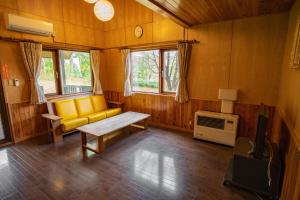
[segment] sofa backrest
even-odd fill
[[[97,95],[95,96],[90,96],[90,98],[92,102],[93,107],[95,112],[100,112],[107,109],[107,105],[105,100],[104,95]]]
[[[56,111],[58,116],[59,116],[64,120],[74,119],[78,117],[78,114],[75,103],[73,99],[69,99],[71,100],[66,100],[56,101],[55,104]]]
[[[74,99],[78,114],[81,117],[83,117],[88,115],[94,113],[94,111],[92,103],[90,97],[83,97],[85,98],[80,98]]]
[[[80,117],[96,112],[100,112],[107,109],[106,99],[105,101],[104,95],[96,95],[94,96],[85,96],[78,98],[73,98],[67,97],[67,99],[57,99],[51,100],[47,102],[48,112],[51,114],[57,115],[63,118],[62,120],[74,119],[80,116]]]

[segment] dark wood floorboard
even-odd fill
[[[116,141],[110,141],[108,146],[104,153],[97,155],[89,152],[89,157],[84,159],[81,152],[80,141],[80,134],[76,133],[65,137],[63,143],[57,144],[51,144],[48,137],[44,136],[9,147],[0,149],[0,200],[32,199],[45,200],[51,199],[90,200],[98,199],[127,200],[187,199],[215,200],[248,200],[257,199],[251,193],[223,186],[222,181],[232,153],[232,148],[200,141],[193,140],[191,134],[168,131],[150,127],[147,131],[140,131],[133,134],[125,134]]]

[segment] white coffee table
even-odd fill
[[[128,126],[132,126],[143,129],[147,129],[148,124],[148,120],[150,116],[149,114],[140,113],[136,112],[127,112],[120,114],[103,120],[82,126],[75,129],[81,132],[82,145],[82,149],[85,156],[85,154],[87,149],[96,153],[100,153],[104,151],[105,147],[104,138],[103,136],[105,135],[124,128]],[[97,138],[97,148],[95,149],[90,146],[88,146],[87,141],[87,134],[98,137]],[[135,124],[135,123],[143,121],[145,125],[139,125]]]

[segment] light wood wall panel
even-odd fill
[[[18,6],[19,11],[21,11],[35,15],[45,17],[52,19],[58,20],[62,20],[63,19],[62,4],[62,0],[51,0],[51,4],[49,1],[39,0],[17,0]]]
[[[193,46],[188,77],[188,85],[189,91],[191,98],[203,99],[210,100],[216,100],[218,96],[218,88],[228,88],[229,77],[230,63],[231,50],[232,32],[232,21],[226,22],[202,25],[196,28],[190,29],[188,32],[188,39],[192,40],[194,39],[200,41],[200,43]]]
[[[96,18],[93,11],[93,4],[89,4],[84,1],[64,0],[63,1],[62,5],[63,15],[63,21],[69,23],[80,26],[92,28],[94,27],[94,23],[96,20]]]
[[[17,32],[14,32],[7,30],[6,22],[7,24],[7,13],[16,14],[20,13],[16,10],[0,6],[0,36],[5,37],[11,37],[18,38],[22,38],[22,34]]]
[[[294,34],[296,30],[296,24],[300,17],[300,2],[297,1],[290,14],[290,19],[288,32],[287,37],[286,45],[283,62],[281,69],[281,75],[280,90],[279,97],[278,106],[283,115],[283,117],[289,125],[290,130],[298,139],[299,142],[300,140],[300,95],[299,91],[300,87],[300,70],[290,69],[289,68],[290,55],[292,48],[294,38]]]
[[[0,0],[0,36],[5,37],[21,38],[48,43],[65,43],[102,48],[104,47],[104,43],[103,39],[104,33],[102,33],[104,27],[103,23],[94,16],[93,9],[93,5],[87,3],[82,0],[51,0],[51,2],[43,0],[11,0],[13,1]],[[8,13],[17,14],[35,19],[40,19],[54,24],[54,37],[47,37],[8,31],[6,27],[5,20]],[[102,38],[95,38],[97,33],[98,37],[101,33]],[[73,38],[79,37],[78,41]]]
[[[124,46],[125,44],[125,29],[117,29],[113,30],[104,32],[104,44],[105,48],[109,48],[116,47]]]
[[[136,2],[135,0],[124,0],[125,2],[125,27],[134,26],[153,22],[153,14],[152,10],[149,9]]]
[[[297,155],[298,149],[296,145],[293,140],[294,139],[290,139],[289,144],[287,151],[287,153],[284,160],[285,164],[285,175],[283,179],[283,181],[281,197],[282,200],[299,200],[300,198],[300,186],[299,188],[300,182],[300,159],[297,158]]]
[[[156,13],[153,13],[153,42],[161,42],[179,40],[184,40],[184,33],[185,29],[181,26],[177,24],[171,20],[164,17]]]
[[[300,158],[299,160],[300,151],[300,95],[299,91],[300,87],[300,70],[289,69],[290,54],[291,54],[297,22],[300,18],[300,1],[296,1],[294,6],[289,15],[289,23],[287,37],[284,54],[283,60],[280,73],[281,76],[280,87],[278,98],[278,109],[283,122],[281,123],[285,125],[290,135],[290,138],[288,152],[285,159],[285,166],[286,164],[282,193],[282,200],[296,200],[300,199]]]
[[[116,91],[123,91],[124,85],[124,71],[122,65],[122,55],[120,50],[116,49],[112,49],[110,50],[106,50],[102,53],[104,53],[105,66],[103,72],[105,77],[102,81],[102,85],[103,89],[107,90]]]
[[[275,119],[273,124],[272,141],[278,144],[284,168],[282,168],[284,176],[282,177],[281,200],[296,200],[300,199],[300,186],[299,188],[300,180],[300,157],[299,146],[295,141],[295,137],[286,123],[284,117],[283,119],[280,112],[277,108],[275,114]]]
[[[288,18],[288,14],[277,14],[246,19],[209,24],[205,24],[200,26],[189,29],[187,33],[187,39],[197,39],[200,43],[193,46],[192,53],[188,75],[188,87],[191,98],[206,100],[217,100],[219,88],[234,88],[239,89],[239,102],[247,104],[259,104],[262,102],[269,105],[276,105],[276,101],[279,84],[279,74],[285,41]],[[106,41],[107,47],[116,47],[125,43],[116,40],[121,38],[122,32],[118,32],[114,29],[115,35],[110,32]],[[125,45],[141,44],[146,43],[145,39],[140,39],[128,38],[128,34],[130,34],[130,27],[126,32]],[[115,74],[107,74],[107,77],[112,77],[117,75]],[[153,25],[153,33],[160,30],[155,30]]]
[[[20,102],[28,101],[29,97],[28,77],[27,74],[25,67],[23,63],[22,57],[19,45],[18,43],[15,43],[0,41],[0,55],[1,55],[0,59],[0,63],[4,64],[4,63],[8,65],[8,67],[9,75],[10,79],[15,79],[13,78],[19,79],[20,86],[19,87],[11,86],[8,85],[8,81],[4,81],[4,90],[5,94],[6,102],[12,104]]]
[[[145,44],[149,43],[148,44],[153,42],[153,28],[152,23],[146,23],[148,24],[144,24],[140,25],[143,27],[143,36],[140,38],[136,38],[134,34],[135,26],[131,26],[127,27],[125,31],[126,31],[125,35],[126,35],[125,39],[126,41],[126,45],[132,45]]]
[[[149,9],[141,5],[133,0],[113,0],[112,3],[115,7],[115,14],[114,18],[110,21],[104,24],[105,38],[105,48],[111,48],[127,46],[145,44],[150,44],[154,42],[162,42],[169,41],[180,40],[184,39],[184,28],[180,26],[168,19],[164,17],[160,17],[159,14],[154,13]],[[138,25],[143,27],[143,36],[140,38],[136,38],[134,35],[134,28]]]
[[[104,30],[107,31],[118,29],[122,29],[125,28],[125,1],[123,0],[112,0],[110,1],[114,7],[115,13],[114,17],[109,21],[104,23]]]
[[[0,6],[7,7],[8,8],[17,9],[18,5],[17,4],[17,0],[0,0]]]
[[[104,37],[105,35],[103,31],[101,30],[94,29],[94,36],[95,42],[94,46],[99,48],[103,48],[104,46]]]
[[[94,35],[94,30],[90,28],[84,27],[79,26],[67,23],[65,23],[65,35],[69,36],[67,37],[66,38],[66,42],[70,44],[74,44],[86,46],[94,46],[95,42]]]
[[[253,103],[257,104],[261,102],[272,105],[276,105],[276,100],[278,93],[280,69],[285,41],[287,27],[288,15],[286,14],[281,14],[277,15],[273,15],[233,21],[233,34],[231,60],[230,73],[229,88],[236,88],[240,89],[239,100],[246,103]]]

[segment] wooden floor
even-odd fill
[[[3,124],[1,117],[1,112],[0,114],[0,140],[4,139],[5,137],[4,138]]]
[[[48,142],[48,137],[39,138],[6,148],[0,149],[0,199],[37,199],[41,200],[54,199],[114,199],[118,200],[127,199],[133,200],[160,199],[197,199],[206,200],[210,199],[225,200],[256,199],[253,195],[247,192],[225,187],[222,184],[223,176],[227,167],[232,152],[231,148],[199,141],[193,140],[191,135],[184,133],[177,133],[150,127],[148,130],[130,134],[109,146],[102,155],[90,155],[88,159],[83,159],[80,146],[80,137],[78,133],[65,137],[62,144],[55,145]]]

